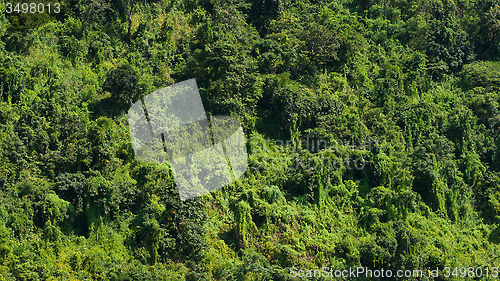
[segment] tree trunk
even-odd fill
[[[130,7],[129,20],[128,32],[127,37],[127,41],[130,42],[131,38],[131,31],[132,19],[132,15],[134,3],[136,1],[132,0]]]

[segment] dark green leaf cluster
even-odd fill
[[[305,269],[364,267],[375,269],[407,270],[452,267],[499,267],[500,235],[500,2],[493,0],[461,1],[440,0],[254,1],[241,0],[115,1],[61,1],[61,14],[7,15],[0,5],[0,202],[0,280],[301,280],[290,277],[290,267]],[[127,112],[130,104],[160,88],[195,77],[208,116],[229,115],[241,121],[247,142],[249,170],[240,178],[223,189],[181,202],[170,165],[137,162],[131,144]]]

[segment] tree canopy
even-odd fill
[[[0,274],[4,280],[300,280],[290,275],[290,267],[308,269],[361,267],[395,270],[499,267],[500,259],[500,3],[495,0],[450,1],[358,0],[321,1],[235,0],[125,1],[62,0],[60,14],[6,13],[6,4],[0,4]],[[128,128],[127,110],[131,104],[154,90],[195,77],[207,115],[230,115],[241,122],[247,143],[249,168],[241,178],[220,190],[181,202],[170,165],[145,163],[135,160]],[[432,280],[428,275],[414,280]]]

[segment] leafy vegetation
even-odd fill
[[[4,3],[0,8],[0,277],[6,280],[290,280],[289,268],[319,269],[325,266],[335,269],[362,266],[374,269],[420,269],[452,267],[499,267],[500,243],[500,2],[492,0],[456,1],[443,0],[417,1],[240,1],[226,0],[136,1],[61,1],[62,11],[59,15],[6,14]],[[208,115],[229,115],[241,120],[248,143],[250,169],[235,183],[201,197],[180,202],[169,165],[136,162],[130,139],[126,113],[131,103],[159,88],[195,77]]]

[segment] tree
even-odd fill
[[[112,101],[119,107],[125,107],[129,106],[137,100],[139,96],[139,77],[137,73],[130,65],[126,64],[122,64],[116,68],[110,70],[105,81],[103,86],[103,90],[110,92]]]

